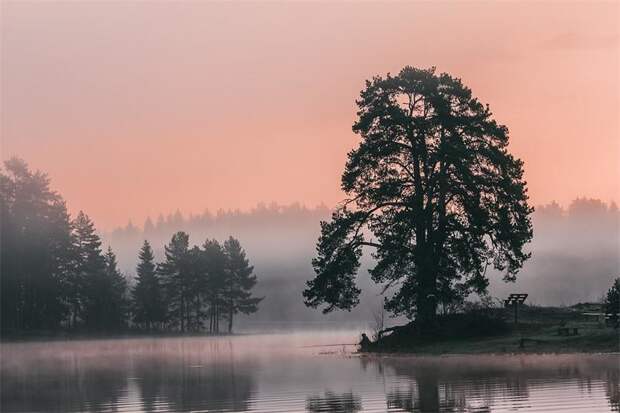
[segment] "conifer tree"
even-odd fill
[[[250,314],[258,311],[258,304],[263,298],[252,297],[251,289],[255,286],[257,279],[253,272],[253,266],[250,266],[245,252],[241,246],[238,240],[231,236],[224,243],[224,252],[226,256],[227,266],[225,297],[226,304],[228,311],[228,332],[232,333],[233,321],[233,316],[239,312],[246,314]]]
[[[226,308],[226,300],[224,295],[226,288],[226,271],[227,267],[226,256],[220,243],[216,239],[208,240],[207,239],[203,245],[206,273],[206,282],[205,286],[206,300],[209,305],[209,331],[215,333],[219,333],[219,322]]]
[[[0,265],[2,272],[0,279],[0,296],[1,324],[3,330],[57,329],[66,314],[66,302],[63,298],[63,284],[67,274],[71,257],[71,230],[65,205],[60,195],[50,189],[48,176],[40,171],[32,172],[22,159],[12,158],[4,163],[4,170],[0,172],[0,199],[1,221],[0,240],[1,244]]]
[[[95,230],[94,224],[83,211],[79,212],[73,223],[75,233],[76,249],[76,264],[75,271],[69,281],[69,301],[71,305],[72,324],[75,328],[80,320],[94,327],[98,321],[96,317],[96,309],[101,306],[98,294],[98,282],[102,277],[106,267],[101,248],[101,241]]]
[[[118,269],[116,256],[109,246],[104,256],[105,264],[105,288],[106,286],[104,320],[103,327],[112,330],[119,330],[127,326],[127,318],[129,310],[129,304],[127,282],[125,278]]]
[[[165,292],[165,298],[168,306],[167,311],[167,319],[173,325],[179,327],[182,332],[186,331],[188,318],[188,311],[189,305],[188,301],[189,285],[188,281],[189,273],[188,261],[189,243],[189,237],[187,233],[181,231],[174,234],[169,244],[165,248],[165,261],[159,265],[158,271],[162,278],[162,282]]]
[[[162,287],[156,269],[153,252],[149,242],[145,240],[139,254],[139,262],[137,268],[137,281],[132,291],[133,313],[133,318],[134,322],[145,327],[150,330],[156,325],[162,323],[165,319],[165,304],[163,298]]]
[[[77,276],[73,284],[76,293],[73,302],[77,304],[77,312],[83,320],[86,328],[101,331],[117,331],[125,326],[127,313],[126,280],[117,268],[116,256],[109,247],[104,256],[101,250],[101,241],[95,230],[94,224],[87,215],[80,211],[75,222],[75,227],[78,253]]]

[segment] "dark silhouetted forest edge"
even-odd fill
[[[116,255],[110,246],[105,250],[92,220],[82,210],[72,219],[61,195],[50,189],[49,179],[45,173],[31,170],[23,160],[14,158],[5,162],[0,172],[0,219],[2,226],[0,233],[0,266],[2,270],[0,285],[1,332],[4,337],[17,337],[63,335],[69,332],[78,335],[89,334],[96,336],[138,331],[159,334],[163,332],[219,333],[223,331],[232,332],[236,314],[253,314],[263,299],[252,294],[257,278],[243,248],[238,240],[229,235],[223,243],[209,237],[200,245],[191,246],[187,232],[177,231],[163,248],[165,257],[157,263],[149,242],[144,240],[140,249],[135,251],[138,258],[135,278],[130,280],[119,270]]]
[[[620,331],[612,326],[601,317],[583,314],[602,311],[601,306],[596,304],[579,304],[571,307],[549,307],[523,306],[519,314],[519,323],[515,326],[512,319],[512,309],[499,308],[473,311],[466,313],[448,315],[439,317],[439,325],[431,337],[419,337],[412,322],[374,341],[360,353],[402,353],[439,355],[446,354],[491,354],[514,353],[607,353],[620,351]],[[578,328],[578,335],[563,336],[558,334],[560,328],[567,328],[572,332],[574,328]]]

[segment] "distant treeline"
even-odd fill
[[[234,314],[255,312],[261,299],[252,296],[251,291],[256,283],[256,278],[239,242],[231,237],[222,244],[209,239],[200,247],[190,247],[188,233],[176,232],[165,249],[165,259],[159,265],[155,261],[150,244],[145,240],[139,255],[136,283],[132,288],[118,269],[116,257],[111,247],[104,253],[93,223],[82,211],[72,220],[60,195],[50,189],[48,176],[40,171],[32,172],[24,161],[11,158],[0,173],[1,265],[0,291],[1,327],[3,332],[48,331],[63,329],[115,332],[131,328],[166,330],[220,332],[220,320],[227,320],[227,330],[232,331]]]

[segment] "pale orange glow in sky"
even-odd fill
[[[102,229],[124,224],[131,219],[140,226],[145,217],[180,210],[184,213],[231,208],[249,209],[260,201],[332,206],[343,197],[338,186],[347,153],[358,141],[351,129],[356,110],[354,102],[366,79],[376,74],[394,73],[404,66],[431,67],[460,77],[482,101],[490,105],[498,121],[510,127],[512,152],[523,159],[533,204],[556,200],[565,205],[578,195],[620,201],[620,130],[619,3],[576,2],[324,3],[93,2],[3,2],[2,7],[2,113],[2,158],[19,155],[36,168],[47,171],[73,212],[83,208]]]

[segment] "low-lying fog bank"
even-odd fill
[[[337,312],[327,315],[304,306],[301,294],[307,280],[314,276],[311,264],[319,231],[319,221],[329,219],[330,211],[326,206],[310,209],[297,205],[281,206],[275,205],[261,205],[249,212],[236,211],[185,217],[178,213],[165,217],[160,217],[154,224],[149,218],[142,229],[132,225],[103,234],[103,240],[117,251],[120,266],[129,279],[133,279],[139,249],[145,238],[152,244],[157,259],[163,258],[163,245],[168,242],[175,231],[183,230],[190,234],[190,243],[202,243],[207,237],[222,240],[232,235],[238,238],[245,249],[258,277],[256,295],[266,297],[257,313],[251,316],[251,324],[276,329],[294,327],[339,325],[344,322],[353,324],[372,322],[373,316],[382,301],[379,288],[371,283],[366,270],[373,263],[367,254],[359,279],[363,292],[360,306],[352,312]],[[529,292],[528,303],[540,305],[571,305],[579,302],[598,301],[620,273],[620,213],[615,204],[607,204],[599,200],[581,198],[574,201],[565,209],[555,203],[538,207],[533,217],[534,239],[529,248],[533,257],[525,264],[515,284],[505,284],[497,274],[491,274],[490,295],[502,298],[511,292]],[[240,320],[240,327],[249,327],[247,320]]]

